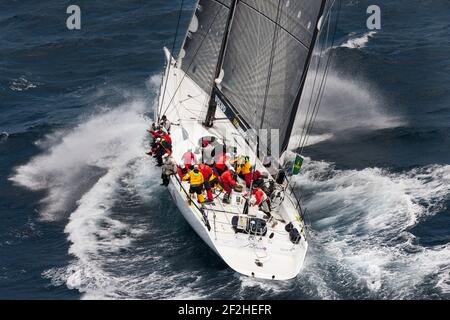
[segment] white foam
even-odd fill
[[[4,142],[9,138],[9,134],[6,132],[1,132],[0,135],[0,143],[3,142]]]
[[[196,286],[203,277],[195,272],[185,273],[173,270],[161,258],[161,253],[149,248],[136,248],[135,243],[144,236],[150,236],[155,232],[154,237],[165,249],[169,250],[173,239],[161,240],[156,230],[152,230],[149,223],[150,217],[149,212],[144,212],[133,219],[127,219],[127,213],[116,214],[114,206],[123,204],[119,194],[126,193],[126,202],[133,202],[132,207],[145,207],[145,203],[158,201],[158,194],[155,188],[159,187],[160,172],[154,166],[152,159],[144,154],[148,146],[146,140],[148,123],[142,113],[149,108],[141,99],[115,108],[102,108],[102,112],[88,118],[73,129],[56,132],[36,144],[45,151],[24,165],[16,168],[14,175],[10,178],[16,184],[34,190],[43,190],[49,193],[43,201],[40,212],[42,219],[52,220],[69,215],[65,231],[70,242],[69,252],[73,259],[66,267],[47,269],[42,275],[56,285],[65,285],[82,293],[84,299],[103,299],[172,298],[185,299],[202,297],[202,291],[193,293],[192,286]],[[94,181],[73,200],[74,189],[79,191],[83,179],[89,179],[89,170],[93,171]],[[154,76],[147,82],[152,86],[158,86],[159,76]],[[176,283],[187,279],[189,283],[180,287]],[[75,210],[72,203],[75,199]]]
[[[355,129],[369,131],[398,127],[405,125],[404,119],[400,116],[394,114],[383,96],[379,94],[376,88],[364,79],[349,79],[331,72],[328,76],[321,105],[314,123],[314,128],[318,128],[322,131],[321,134],[312,132],[306,144],[308,146],[331,139],[346,130],[351,130]],[[319,80],[315,86],[314,93],[312,93],[314,81],[314,72],[310,72],[305,87],[305,93],[302,98],[290,141],[289,149],[293,150],[299,147],[300,138],[304,135],[303,131],[306,115],[310,121],[311,115],[307,113],[310,100],[312,95],[314,103],[317,96],[317,92],[321,77],[321,72],[319,72]]]
[[[14,175],[10,178],[14,183],[32,190],[48,190],[48,196],[41,201],[43,205],[41,212],[43,219],[52,220],[62,216],[68,208],[74,193],[84,176],[85,171],[92,167],[101,168],[107,170],[115,168],[118,163],[125,163],[130,159],[142,154],[142,139],[145,134],[145,129],[147,125],[140,114],[145,109],[145,104],[141,101],[136,101],[92,117],[67,133],[59,132],[51,135],[47,138],[47,142],[41,142],[37,145],[49,148],[26,164],[16,168]],[[139,134],[140,138],[135,135]]]
[[[363,48],[367,45],[371,38],[372,38],[378,33],[375,31],[371,31],[360,35],[350,34],[348,40],[344,43],[339,46],[342,47],[352,49],[358,49]]]
[[[28,80],[23,76],[19,78],[12,80],[9,88],[14,91],[20,91],[18,92],[25,91],[35,88],[40,84],[36,83],[36,84]]]
[[[375,86],[363,79],[350,79],[330,73],[327,80],[322,103],[316,120],[317,124],[327,128],[332,132],[355,128],[364,128],[372,130],[396,127],[400,126],[404,124],[404,120],[394,114],[383,96],[379,94]],[[307,109],[312,88],[312,80],[310,80],[305,89],[307,93],[304,100],[300,106],[301,110],[297,119],[303,125],[304,117]]]
[[[337,298],[341,292],[366,290],[368,297],[395,298],[412,298],[420,284],[436,276],[433,285],[444,290],[449,281],[448,266],[450,262],[450,245],[430,247],[421,246],[410,232],[410,228],[417,225],[423,219],[440,211],[444,202],[450,198],[450,166],[431,166],[398,174],[375,168],[360,170],[335,170],[331,164],[307,160],[304,165],[304,172],[296,179],[306,195],[305,205],[310,213],[315,231],[311,240],[312,254],[305,274],[315,274],[310,280],[322,287],[326,284],[327,288],[321,290],[325,298]],[[341,285],[354,288],[335,288]],[[326,281],[328,277],[333,277],[334,281]],[[335,281],[337,271],[340,281]]]

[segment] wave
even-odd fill
[[[402,126],[405,125],[404,119],[392,112],[393,108],[390,108],[389,104],[372,84],[363,79],[352,79],[333,73],[329,73],[324,91],[324,95],[314,125],[314,129],[306,145],[312,145],[333,138],[336,134],[355,129],[367,131],[371,131]],[[303,128],[313,88],[314,78],[314,72],[311,72],[307,79],[305,87],[305,93],[301,101],[291,139],[290,149],[294,149],[298,146],[299,137],[303,135]],[[317,82],[313,95],[313,97],[317,97]]]
[[[103,173],[103,170],[115,169],[117,165],[126,162],[142,152],[141,140],[136,138],[136,134],[145,132],[146,124],[139,113],[144,111],[145,106],[144,102],[133,102],[93,117],[68,132],[58,132],[50,135],[43,141],[38,141],[37,145],[43,147],[51,145],[43,154],[34,158],[26,164],[15,169],[15,173],[10,178],[15,184],[35,191],[42,190],[48,190],[47,196],[42,200],[41,217],[45,220],[53,220],[63,216],[71,207],[85,184],[89,185],[96,181],[87,181],[91,178],[99,178],[94,176],[89,176],[93,171]]]
[[[33,83],[25,78],[26,77],[20,77],[20,78],[12,80],[9,87],[12,91],[26,91],[30,89],[36,88],[41,84],[37,83]]]
[[[55,132],[42,141],[38,141],[37,145],[44,150],[42,154],[32,159],[26,164],[17,168],[10,178],[15,184],[33,190],[40,190],[48,193],[41,203],[40,218],[49,222],[68,216],[68,222],[64,230],[70,243],[69,254],[73,257],[67,266],[51,268],[43,272],[42,276],[56,286],[64,285],[82,292],[82,299],[191,298],[201,298],[201,294],[193,293],[192,287],[202,278],[199,272],[182,272],[167,267],[167,260],[161,258],[161,249],[168,253],[178,237],[169,230],[161,235],[161,219],[154,226],[150,214],[167,216],[167,204],[161,203],[161,194],[158,190],[160,181],[159,170],[155,169],[151,158],[144,154],[147,147],[146,130],[150,120],[144,116],[147,106],[143,101],[137,100],[112,109],[105,109],[99,114],[89,117],[73,129]],[[160,77],[154,76],[146,83],[151,90],[158,85]],[[189,280],[182,288],[172,285],[180,278]],[[147,237],[151,238],[151,245],[143,245],[140,241]],[[146,266],[141,269],[137,266]]]
[[[394,173],[374,167],[362,170],[335,170],[332,164],[309,160],[302,175],[297,178],[297,182],[305,196],[305,205],[310,213],[310,218],[314,230],[310,242],[310,255],[302,278],[316,289],[319,296],[330,299],[350,297],[400,299],[427,297],[430,292],[423,292],[423,284],[427,283],[436,288],[438,294],[448,293],[450,281],[448,269],[450,262],[450,245],[425,246],[410,232],[411,228],[419,224],[422,220],[445,210],[445,204],[450,198],[450,166],[435,165],[416,169],[403,173]]]
[[[359,49],[363,48],[369,43],[370,39],[374,37],[377,33],[376,31],[371,31],[361,35],[357,35],[353,33],[348,35],[348,40],[337,47],[345,48],[354,49]]]
[[[302,192],[312,226],[309,251],[304,269],[296,281],[277,283],[256,280],[237,275],[227,267],[194,236],[193,232],[176,210],[167,193],[159,185],[159,171],[154,169],[151,159],[144,155],[146,147],[145,131],[149,122],[141,115],[148,108],[143,101],[135,101],[90,117],[73,129],[56,133],[37,143],[45,152],[18,168],[10,179],[22,187],[49,192],[42,202],[41,219],[52,221],[68,215],[68,222],[65,229],[70,244],[69,253],[73,257],[67,266],[48,269],[42,275],[57,287],[63,285],[83,293],[83,299],[155,299],[252,298],[309,297],[330,299],[353,298],[405,298],[428,297],[431,293],[421,291],[424,283],[429,283],[439,297],[449,291],[448,266],[450,262],[450,250],[448,245],[426,247],[409,231],[426,218],[442,212],[450,193],[450,166],[431,166],[398,173],[375,168],[360,170],[336,170],[332,164],[306,159],[302,174],[295,180]],[[155,87],[159,82],[155,78],[147,83]],[[189,258],[190,264],[182,263]]]
[[[8,141],[9,136],[10,135],[6,132],[1,132],[0,135],[0,143],[5,142],[7,139]]]

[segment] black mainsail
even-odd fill
[[[238,129],[244,130],[253,129],[279,130],[280,151],[286,150],[292,130],[318,31],[318,25],[327,0],[200,0],[180,55],[181,67],[204,91],[211,94],[211,100],[219,102],[222,110]],[[215,84],[216,77],[221,79]]]
[[[189,26],[185,40],[179,55],[179,63],[183,71],[198,85],[207,93],[211,91],[217,65],[223,42],[226,27],[230,18],[230,8],[232,0],[201,0],[197,2],[196,10]]]

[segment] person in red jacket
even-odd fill
[[[152,136],[155,141],[158,137],[159,139],[163,133],[163,132],[159,126],[155,126],[154,129],[152,126],[152,129],[148,129],[147,132],[149,132]]]
[[[250,194],[250,204],[253,206],[259,206],[259,209],[265,213],[270,215],[270,199],[262,189],[258,187],[253,187],[253,188]],[[249,196],[249,193],[246,193],[245,196]]]
[[[223,152],[220,153],[216,155],[214,165],[214,170],[216,171],[218,176],[220,176],[226,171],[227,167],[228,156]]]
[[[223,202],[228,203],[230,203],[230,197],[232,189],[232,187],[235,187],[237,183],[236,182],[233,177],[233,173],[232,169],[226,169],[226,171],[220,176],[220,180],[226,193],[223,198]]]
[[[167,132],[163,131],[162,131],[161,135],[159,136],[163,139],[167,141],[171,144],[172,144],[172,140],[170,136]]]
[[[164,139],[158,138],[156,141],[156,145],[154,149],[152,149],[153,154],[154,152],[155,157],[157,160],[157,166],[162,166],[163,162],[162,157],[166,154],[170,156],[172,153],[172,148],[170,143]]]
[[[203,163],[199,165],[199,169],[202,174],[204,178],[204,186],[207,193],[207,202],[211,202],[213,201],[213,197],[211,185],[210,180],[212,180],[214,174],[212,169],[207,165]]]

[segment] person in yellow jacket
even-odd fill
[[[251,182],[251,164],[248,156],[239,156],[239,157],[233,160],[232,159],[232,164],[234,164],[236,169],[236,173],[240,176],[239,177],[245,180],[247,188],[250,188]]]
[[[189,180],[190,184],[190,190],[189,188],[190,197],[193,198],[195,193],[196,195],[197,193],[197,199],[199,203],[203,203],[204,201],[203,189],[204,183],[204,178],[202,173],[199,169],[198,165],[195,165],[193,170],[192,170],[186,174],[183,178],[184,182]]]

